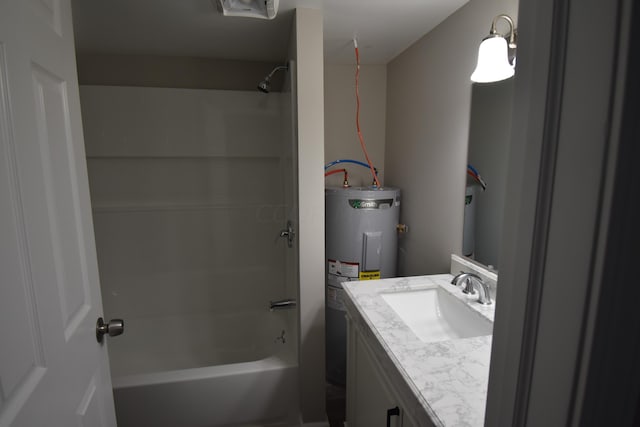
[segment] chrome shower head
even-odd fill
[[[270,93],[271,79],[276,72],[280,70],[288,70],[288,65],[281,65],[283,66],[278,66],[273,69],[257,86],[258,90],[264,93]]]
[[[270,88],[271,82],[269,77],[267,77],[257,85],[257,89],[262,92],[264,93],[268,93],[270,92]]]

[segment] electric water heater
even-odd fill
[[[378,189],[369,187],[357,188],[329,188],[325,189],[326,253],[326,336],[327,378],[333,384],[344,384],[346,376],[346,327],[343,283],[347,281],[360,281],[392,277],[396,276],[397,239],[400,205],[400,190],[391,188]]]

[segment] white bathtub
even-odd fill
[[[259,312],[225,315],[172,316],[128,321],[121,341],[111,340],[109,349],[117,417],[119,427],[197,427],[240,426],[292,426],[298,424],[298,372],[294,332],[286,327],[295,312],[265,312]],[[285,330],[285,343],[278,339]]]

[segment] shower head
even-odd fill
[[[257,85],[257,89],[262,92],[264,93],[268,93],[270,92],[270,88],[271,82],[269,77],[267,77]]]
[[[278,66],[273,69],[257,86],[258,90],[264,93],[269,93],[270,91],[271,83],[271,79],[276,72],[280,70],[288,70],[288,65],[281,65],[283,66]]]

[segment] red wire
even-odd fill
[[[371,161],[370,160],[366,148],[363,136],[362,135],[359,122],[360,109],[359,86],[359,78],[360,64],[359,51],[357,47],[355,47],[355,52],[357,65],[355,78],[356,88],[355,90],[356,94],[357,107],[356,114],[356,124],[359,141],[366,159],[369,166],[375,183],[378,188],[381,188],[377,175]]]

